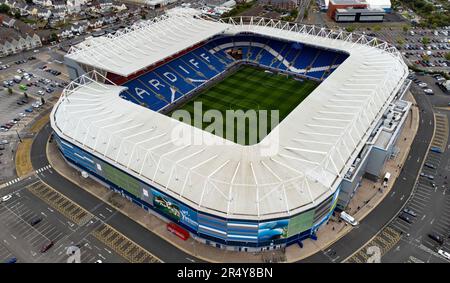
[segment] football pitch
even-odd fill
[[[191,119],[190,123],[195,126],[194,123],[195,118],[202,118],[204,113],[209,110],[218,110],[222,115],[222,117],[226,117],[227,110],[231,110],[236,111],[241,110],[244,112],[235,112],[237,117],[241,116],[250,117],[241,113],[253,110],[256,111],[257,120],[261,119],[267,121],[267,131],[258,131],[260,121],[255,128],[255,123],[250,123],[248,119],[233,119],[234,123],[227,122],[226,118],[223,119],[223,132],[217,132],[211,127],[207,127],[215,123],[214,119],[210,122],[206,122],[202,120],[202,129],[225,138],[239,144],[246,145],[256,144],[260,141],[316,88],[319,83],[309,80],[299,81],[284,75],[272,74],[258,68],[249,66],[242,66],[237,71],[216,84],[205,90],[183,105],[177,108],[177,110],[185,110],[189,112]],[[259,111],[267,109],[267,118]],[[278,114],[273,113],[271,110],[278,110]],[[198,107],[201,101],[201,111]],[[194,113],[194,104],[197,108]]]

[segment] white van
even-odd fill
[[[392,175],[388,172],[387,171],[383,179],[383,186],[386,187],[388,182],[389,182],[389,180],[391,176]]]
[[[18,75],[15,75],[17,76],[13,76],[15,77],[13,78],[16,83],[20,83],[22,79],[22,77]]]
[[[438,255],[439,254],[448,260],[450,260],[450,253],[442,250],[443,249],[439,249],[438,251]]]
[[[342,213],[341,211],[340,217],[342,220],[348,223],[353,226],[357,226],[359,224],[357,220],[354,219],[354,218],[344,211]]]

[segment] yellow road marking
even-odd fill
[[[105,224],[95,230],[91,233],[93,236],[130,262],[134,263],[147,261],[151,263],[162,262],[160,259],[153,255],[143,248],[110,226]],[[141,257],[136,257],[140,254],[144,254]]]

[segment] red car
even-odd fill
[[[51,240],[50,242],[42,246],[41,250],[39,251],[42,253],[44,253],[48,251],[54,244],[53,240],[52,242]]]

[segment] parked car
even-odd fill
[[[412,223],[412,219],[410,218],[408,214],[402,212],[399,216],[399,218],[411,224]]]
[[[444,244],[444,240],[443,237],[440,236],[435,233],[432,233],[428,234],[428,237],[433,240],[437,242],[439,245],[443,245]]]
[[[33,226],[34,226],[41,222],[42,220],[42,218],[40,217],[33,219],[30,221],[30,225]]]
[[[13,257],[8,259],[3,263],[9,264],[16,263],[17,262],[17,258]]]
[[[43,245],[40,251],[42,253],[44,253],[48,251],[54,244],[54,242],[52,241],[49,242]]]
[[[404,210],[403,208],[403,212],[410,215],[414,217],[418,216],[417,215],[414,211],[409,208],[405,208]]]
[[[429,95],[430,95],[434,94],[433,90],[428,88],[429,89],[424,89],[424,93],[425,93]]]
[[[435,167],[432,163],[426,162],[425,161],[424,165],[429,168],[434,169],[435,169]]]

